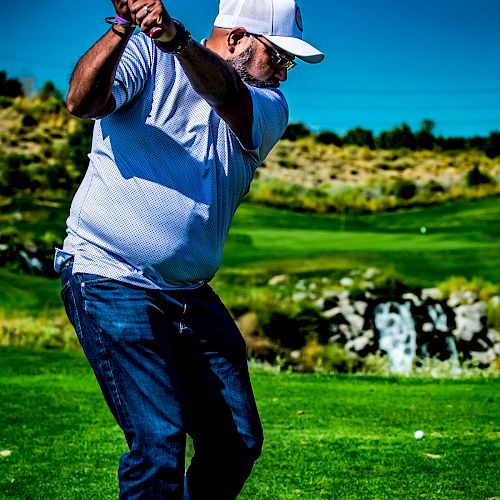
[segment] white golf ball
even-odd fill
[[[419,430],[415,431],[414,435],[415,439],[422,439],[424,436],[424,432],[422,430]]]

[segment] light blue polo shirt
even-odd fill
[[[249,87],[253,102],[254,113],[252,150],[245,149],[227,125],[201,96],[195,92],[176,58],[160,51],[148,37],[140,33],[131,37],[117,70],[113,91],[118,106],[113,113],[95,122],[89,167],[72,203],[63,250],[74,255],[73,273],[90,273],[149,288],[191,288],[199,286],[213,277],[220,264],[224,243],[235,211],[248,190],[256,168],[265,158],[285,130],[288,118],[288,106],[280,90]]]

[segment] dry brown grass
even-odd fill
[[[412,180],[421,185],[433,180],[442,185],[445,189],[464,184],[466,173],[477,164],[480,170],[500,182],[500,158],[491,159],[479,151],[467,151],[454,153],[435,151],[409,151],[371,150],[366,147],[350,146],[339,147],[315,143],[311,137],[292,142],[285,140],[280,141],[267,158],[264,167],[259,170],[260,181],[278,180],[311,188],[329,185],[365,185],[381,181],[390,181],[398,178]]]

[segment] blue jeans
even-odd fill
[[[72,273],[72,258],[61,264],[62,296],[66,310],[97,379],[107,404],[124,433],[130,450],[120,458],[119,471],[120,499],[236,499],[262,450],[263,434],[248,374],[245,343],[232,318],[218,297],[207,284],[195,290],[164,291],[139,288],[95,275]],[[185,474],[186,433],[192,436],[195,454]]]

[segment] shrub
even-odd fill
[[[492,132],[488,138],[483,148],[486,154],[490,158],[494,158],[500,155],[500,132]]]
[[[29,317],[23,316],[19,318],[15,318],[5,317],[3,313],[0,313],[0,345],[21,346],[35,348],[53,348],[74,350],[79,349],[77,338],[69,322],[65,316],[47,318],[41,317]]]
[[[38,95],[39,99],[42,101],[47,101],[50,99],[54,98],[60,100],[62,100],[62,96],[60,92],[56,88],[52,81],[47,81],[43,86],[40,91]]]
[[[389,193],[395,195],[398,199],[409,200],[415,196],[417,191],[417,187],[414,181],[406,179],[397,179],[392,185],[390,189]]]
[[[481,278],[474,278],[470,281],[463,277],[453,276],[437,285],[443,294],[444,297],[448,298],[452,293],[469,291],[477,295],[482,300],[488,301],[490,299],[494,296],[500,293],[499,287]]]
[[[13,105],[14,101],[13,98],[5,96],[1,96],[0,94],[0,109],[4,109],[9,107]]]
[[[29,114],[28,114],[24,116],[22,120],[22,125],[28,127],[32,127],[38,125],[39,122],[38,121],[36,118]]]
[[[342,345],[334,343],[324,345],[319,343],[316,338],[312,338],[300,349],[299,366],[300,371],[309,372],[344,373],[352,373],[359,369],[363,363],[359,357],[346,351]]]
[[[466,174],[466,182],[468,187],[474,187],[483,184],[490,184],[495,181],[487,174],[483,172],[479,169],[479,165],[476,163],[472,169]]]
[[[336,134],[334,132],[328,131],[324,131],[316,135],[315,140],[317,142],[321,144],[330,145],[334,145],[339,147],[342,145],[342,141],[340,137]]]
[[[290,123],[287,127],[281,139],[285,139],[289,140],[294,141],[300,138],[309,136],[311,133],[305,125],[301,123]]]
[[[423,188],[423,192],[426,194],[429,194],[442,193],[446,191],[444,187],[437,181],[432,179],[425,184]]]
[[[400,149],[404,148],[412,150],[416,149],[417,144],[415,136],[407,124],[402,124],[402,125],[391,130],[382,132],[377,140],[377,144],[380,148],[389,149]]]
[[[349,130],[343,138],[343,143],[346,144],[362,146],[366,146],[371,149],[375,149],[375,143],[372,131],[358,127]]]

